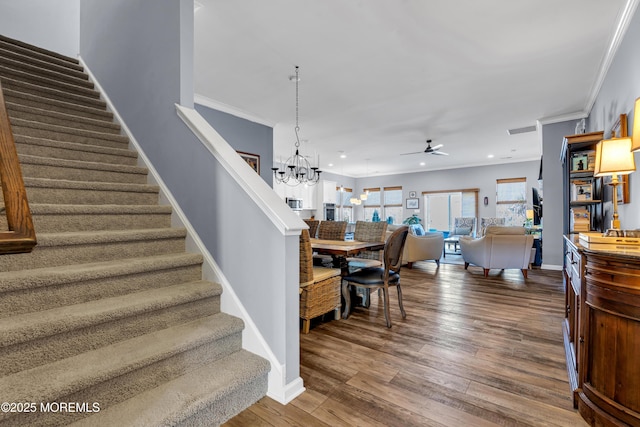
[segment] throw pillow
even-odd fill
[[[411,226],[412,234],[416,235],[417,236],[423,236],[425,233],[425,231],[421,224],[416,224]]]
[[[453,234],[458,235],[469,235],[471,232],[471,227],[456,227]]]

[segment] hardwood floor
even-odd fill
[[[333,321],[328,314],[326,322],[317,322],[308,335],[301,335],[301,374],[307,391],[284,407],[270,398],[264,398],[228,422],[224,426],[560,426],[587,426],[572,406],[566,370],[561,328],[564,300],[561,271],[532,270],[526,282],[519,270],[492,270],[488,279],[483,278],[482,269],[472,266],[467,273],[460,265],[442,264],[438,270],[433,262],[422,262],[401,271],[404,306],[408,317],[401,319],[395,291],[391,291],[391,329],[386,328],[381,301],[373,294],[370,309],[359,308],[346,320]]]

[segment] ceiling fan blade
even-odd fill
[[[432,150],[438,150],[443,147],[443,144],[439,144],[437,145],[436,145],[430,148],[432,148]]]
[[[402,155],[406,155],[421,154],[425,152],[423,151],[418,152],[404,153],[399,154]]]
[[[438,151],[434,151],[430,154],[437,155],[442,155],[447,156],[450,154],[448,153]]]

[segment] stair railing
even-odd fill
[[[4,209],[7,221],[8,231],[0,231],[0,254],[20,253],[31,252],[37,243],[35,231],[28,202],[18,156],[5,103],[2,88],[0,84],[0,182],[4,199]]]

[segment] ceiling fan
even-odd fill
[[[400,154],[403,155],[419,154],[423,153],[437,155],[450,155],[447,153],[438,151],[443,147],[443,144],[439,144],[434,146],[435,147],[431,147],[431,143],[432,141],[433,140],[430,139],[426,140],[427,144],[427,146],[425,150],[418,152],[406,153]]]

